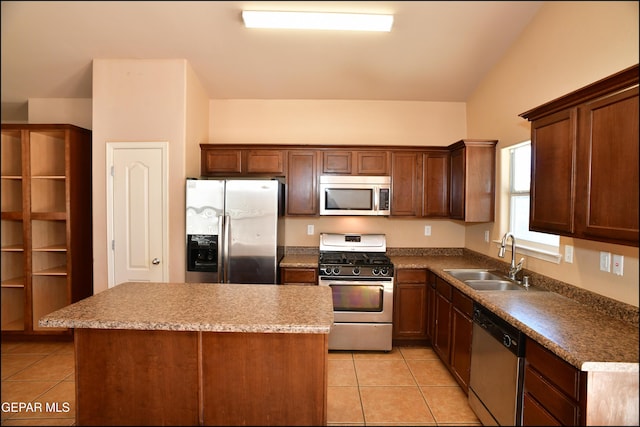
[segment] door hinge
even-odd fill
[[[114,175],[114,168],[113,164],[110,168],[110,173],[113,178]]]
[[[111,249],[114,250],[115,250],[115,240],[112,240],[111,243]]]

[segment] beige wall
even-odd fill
[[[486,77],[467,101],[469,135],[490,135],[498,139],[498,171],[497,188],[505,190],[504,184],[508,178],[506,164],[501,161],[506,147],[530,139],[530,123],[517,115],[521,113],[637,63],[639,47],[638,2],[545,2],[535,18],[501,61]],[[636,306],[639,298],[638,249],[629,247],[561,237],[560,243],[563,254],[565,245],[575,246],[574,262],[556,264],[527,257],[526,267],[543,274]],[[496,244],[485,244],[483,232],[486,225],[473,225],[466,228],[466,247],[497,258]],[[624,277],[599,271],[599,251],[605,251],[624,256]],[[498,190],[496,221],[491,229],[491,239],[499,239],[508,227],[505,199]]]
[[[28,101],[28,123],[39,123],[43,124],[56,123],[61,123],[70,124],[88,129],[92,129],[92,99],[48,98],[30,98]]]
[[[151,142],[168,141],[169,175],[168,201],[169,213],[169,281],[184,281],[184,185],[187,167],[185,163],[186,138],[196,141],[205,134],[208,109],[207,100],[200,92],[199,85],[186,61],[182,59],[168,60],[136,60],[98,59],[93,62],[93,218],[94,262],[94,294],[108,288],[107,276],[108,242],[106,218],[106,142]],[[187,112],[193,113],[187,123]],[[187,132],[188,123],[192,129]]]

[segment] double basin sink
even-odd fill
[[[462,281],[473,289],[479,291],[495,291],[518,290],[526,290],[528,289],[517,282],[506,277],[501,273],[495,270],[483,269],[445,269],[443,270],[457,279]]]

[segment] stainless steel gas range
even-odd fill
[[[322,233],[320,237],[319,276],[319,286],[330,286],[332,290],[334,310],[334,325],[329,335],[329,350],[377,350],[390,351],[392,347],[392,334],[394,271],[393,264],[386,254],[386,237],[382,234],[344,234]]]

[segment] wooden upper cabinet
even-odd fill
[[[449,214],[449,165],[450,157],[448,152],[427,152],[423,154],[422,163],[422,175],[423,179],[422,196],[422,217],[447,217]]]
[[[364,175],[389,175],[389,152],[385,150],[370,150],[365,151],[359,150],[343,149],[345,150],[328,150],[322,152],[322,174],[329,174]]]
[[[422,188],[422,152],[402,151],[392,153],[392,163],[391,214],[393,216],[420,216],[421,212]]]
[[[286,209],[287,215],[318,215],[317,170],[318,172],[317,161],[318,156],[317,151],[309,150],[290,150],[288,158],[287,187],[287,192]]]
[[[530,230],[545,232],[552,232],[556,234],[571,234],[574,230],[574,217],[575,211],[574,204],[575,176],[576,136],[576,126],[577,122],[575,109],[568,109],[532,122],[531,130],[532,134],[530,204]]]
[[[638,64],[520,115],[531,121],[532,163],[530,226],[532,230],[638,247],[639,234],[638,142],[639,138],[638,79]]]
[[[284,176],[285,172],[286,150],[280,149],[258,149],[234,146],[221,148],[210,144],[201,144],[201,176],[208,176]]]
[[[463,220],[467,222],[494,222],[495,200],[495,147],[498,140],[461,140],[449,146],[450,150],[450,169],[449,216],[453,219]]]
[[[639,174],[639,157],[638,153],[639,129],[638,86],[631,89],[581,105],[578,109],[578,118],[580,125],[578,160],[579,165],[577,182],[583,187],[579,190],[583,196],[576,200],[578,216],[579,236],[609,239],[613,242],[638,244],[639,190],[638,186]]]

